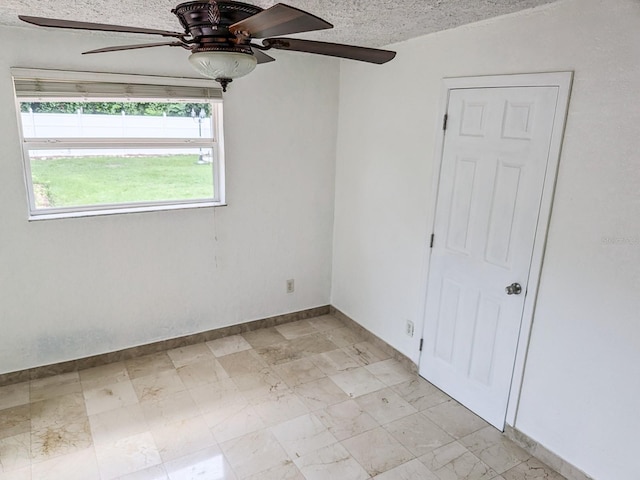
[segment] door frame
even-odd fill
[[[456,89],[525,87],[559,87],[550,145],[534,242],[528,281],[528,288],[524,304],[505,421],[507,425],[515,426],[521,390],[523,382],[528,350],[544,258],[563,139],[567,119],[569,102],[574,72],[565,72],[533,73],[522,74],[443,78],[442,82],[435,150],[433,159],[437,159],[434,165],[433,183],[430,204],[431,223],[429,231],[433,233],[437,208],[437,202],[446,131],[441,125],[448,108],[450,92]],[[427,243],[427,259],[423,284],[423,299],[421,307],[422,337],[424,339],[426,323],[425,319],[428,284],[432,251]],[[421,351],[418,362],[418,369],[422,358]]]

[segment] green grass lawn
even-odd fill
[[[185,155],[133,156],[58,157],[50,159],[31,159],[31,167],[37,207],[62,207],[99,204],[133,202],[196,199],[211,198],[213,194],[212,164],[197,164],[198,154]]]

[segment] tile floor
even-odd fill
[[[331,316],[325,316],[256,331],[73,373],[0,388],[0,480],[54,479],[75,480],[148,479],[355,480],[363,479],[480,480],[557,480],[562,478],[505,438],[499,432],[427,382],[414,375]]]

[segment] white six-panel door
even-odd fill
[[[499,429],[503,429],[524,305],[558,99],[558,87],[458,88],[450,91],[434,228],[434,242],[430,262],[425,311],[424,345],[420,361],[420,374]],[[510,295],[505,288],[513,285]]]

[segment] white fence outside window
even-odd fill
[[[23,133],[23,138],[171,138],[175,139],[184,138],[211,138],[213,126],[210,117],[202,118],[198,115],[191,117],[152,116],[120,115],[88,114],[78,113],[72,114],[21,112]],[[54,150],[37,150],[31,152],[31,156],[44,158],[58,156],[84,156],[97,154],[94,150],[72,149],[62,149],[58,148]],[[145,148],[136,150],[137,154],[144,155],[152,155],[166,151],[162,149],[155,149]],[[127,155],[131,150],[110,149],[110,154]],[[185,146],[184,150],[178,149],[171,149],[175,153],[191,153],[193,147],[189,148]]]

